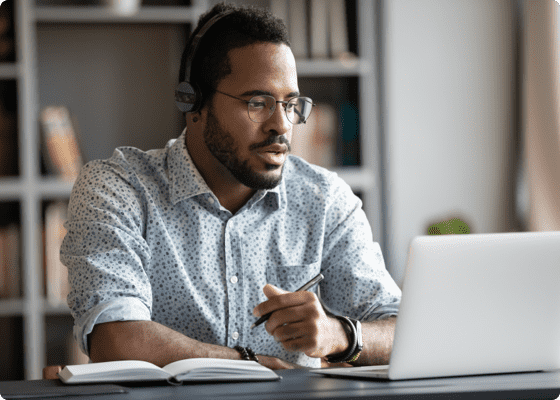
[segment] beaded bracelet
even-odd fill
[[[258,358],[253,350],[249,347],[235,346],[234,349],[239,352],[243,360],[252,361],[254,361],[259,362]]]
[[[247,347],[245,348],[248,353],[251,360],[258,362],[259,361],[257,356],[253,350],[251,348]]]

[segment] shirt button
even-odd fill
[[[237,276],[233,276],[230,278],[230,282],[234,284],[238,282],[238,280]]]
[[[209,197],[208,201],[210,204],[214,204],[215,201],[213,197]]]
[[[235,341],[236,340],[239,338],[239,334],[238,332],[234,332],[232,335],[232,337]]]

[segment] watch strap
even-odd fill
[[[345,351],[327,356],[326,358],[327,362],[332,363],[338,363],[347,362],[355,357],[356,349],[358,345],[358,336],[355,324],[347,317],[339,316],[335,316],[342,324],[348,339],[349,345]],[[360,343],[361,341],[361,327],[360,329]]]

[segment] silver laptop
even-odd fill
[[[383,378],[392,380],[548,370],[560,369],[560,231],[535,233],[473,234],[416,237],[411,243],[403,286],[403,293],[389,366],[321,369],[313,371],[326,374]]]

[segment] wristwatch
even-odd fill
[[[345,362],[350,363],[355,362],[359,357],[363,348],[363,342],[361,326],[360,322],[358,320],[341,316],[334,316],[341,321],[349,342],[349,346],[345,351],[327,356],[327,362],[332,363],[341,363]]]
[[[359,320],[349,318],[349,319],[354,326],[356,331],[357,342],[356,347],[353,353],[351,358],[346,362],[350,363],[355,362],[359,357],[363,349],[363,340],[361,324]]]

